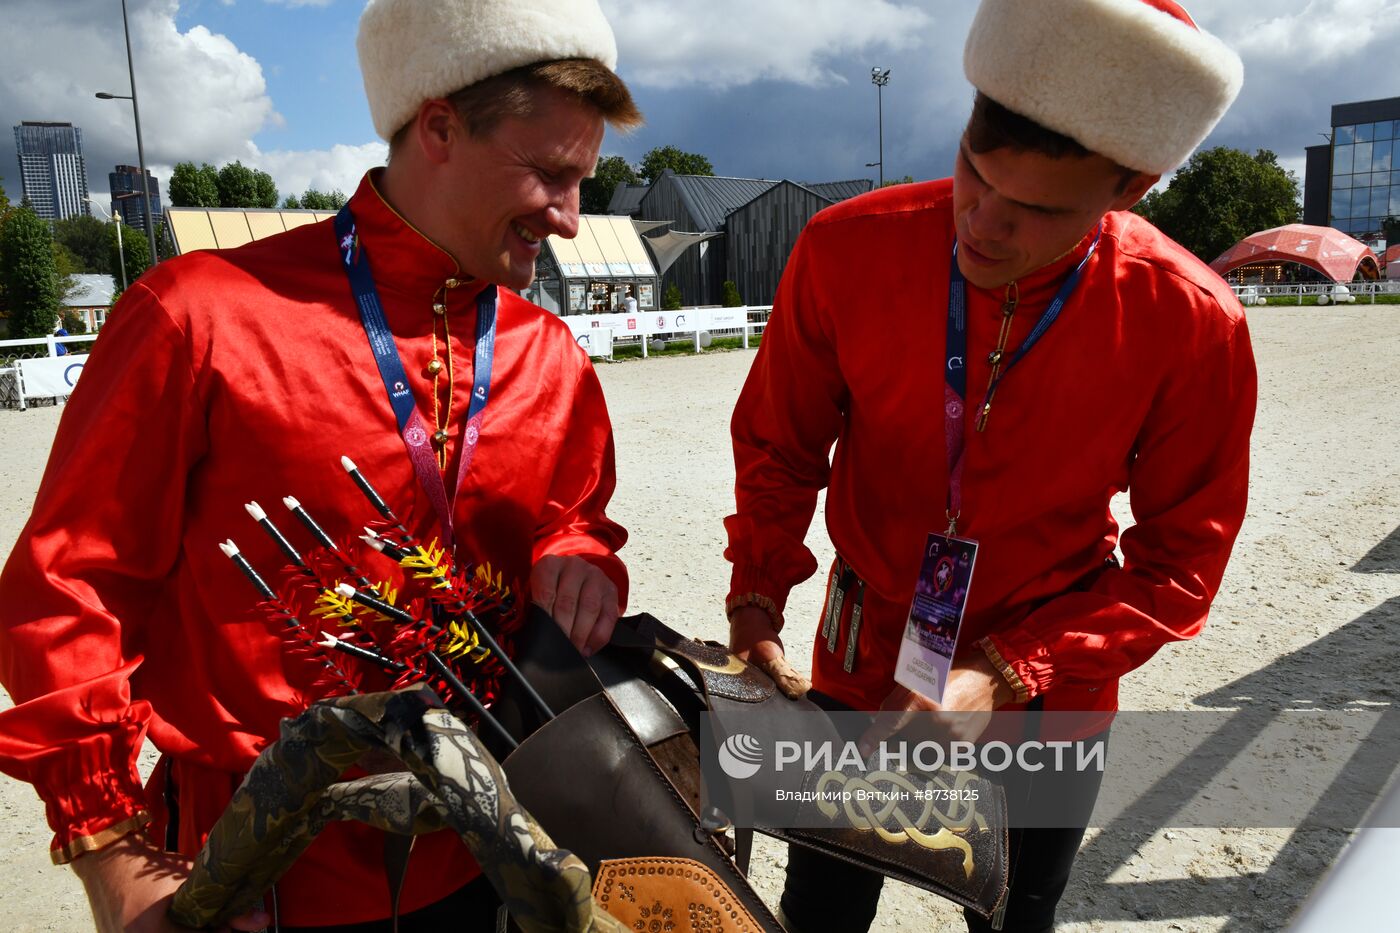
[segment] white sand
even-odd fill
[[[1205,695],[1251,673],[1266,671],[1252,702],[1276,706],[1303,697],[1325,708],[1357,696],[1393,709],[1400,697],[1400,540],[1385,541],[1400,525],[1400,376],[1400,309],[1359,305],[1344,309],[1255,309],[1250,315],[1262,382],[1249,516],[1209,626],[1201,638],[1166,650],[1124,682],[1122,705],[1130,709],[1177,710],[1199,708]],[[721,520],[732,508],[733,471],[726,434],[730,409],[754,356],[742,351],[599,366],[617,432],[619,487],[612,513],[633,535],[624,553],[634,578],[630,604],[700,637],[724,638],[722,602],[727,580]],[[1196,829],[1141,838],[1091,833],[1061,908],[1062,929],[1075,931],[1280,930],[1346,841],[1343,833]],[[80,887],[69,871],[50,866],[42,806],[30,788],[0,777],[0,897],[9,931],[91,929]],[[7,554],[27,514],[61,409],[38,409],[23,413],[0,411],[0,555]],[[957,912],[934,896],[891,882],[882,902],[876,930],[960,929]],[[783,849],[760,841],[755,856],[755,882],[772,901],[780,889]],[[793,593],[794,618],[820,601],[819,581],[813,580]],[[809,540],[823,565],[832,553],[819,518]],[[801,622],[793,622],[789,643],[801,642]],[[806,664],[806,644],[792,650],[796,661]]]

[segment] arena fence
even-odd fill
[[[1307,299],[1312,303],[1323,304],[1372,303],[1385,302],[1389,296],[1400,297],[1400,281],[1376,281],[1371,282],[1289,284],[1264,285],[1260,284],[1232,285],[1234,292],[1246,306],[1269,304],[1304,304]]]
[[[87,350],[98,334],[15,340],[0,340],[0,407],[26,409],[31,402],[43,400],[56,403],[70,394],[88,357]]]
[[[697,307],[631,314],[576,315],[563,317],[577,341],[594,357],[612,359],[616,348],[639,346],[642,358],[655,350],[683,339],[701,353],[715,338],[737,338],[746,349],[763,333],[772,310],[771,306],[746,306],[742,307]],[[88,356],[80,351],[97,338],[96,334],[21,340],[0,340],[0,407],[24,410],[35,402],[57,403],[69,395]],[[67,349],[66,355],[59,352],[60,346]]]
[[[570,315],[562,318],[578,342],[592,357],[612,359],[617,347],[640,344],[642,358],[673,341],[688,340],[696,352],[702,352],[714,338],[729,337],[740,338],[742,347],[749,348],[754,337],[762,334],[772,310],[772,306],[743,306],[739,307],[695,307],[666,311],[651,311],[632,314]]]

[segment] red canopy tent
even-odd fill
[[[1275,262],[1293,262],[1314,269],[1335,282],[1350,282],[1360,273],[1365,279],[1379,278],[1380,268],[1379,259],[1369,247],[1350,236],[1330,227],[1293,224],[1253,234],[1233,246],[1210,264],[1221,277],[1242,266]]]

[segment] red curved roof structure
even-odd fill
[[[1312,268],[1336,282],[1351,282],[1359,272],[1367,278],[1379,278],[1379,259],[1371,249],[1356,239],[1331,227],[1292,224],[1253,234],[1233,246],[1209,265],[1222,276],[1244,265],[1272,262],[1293,262]]]
[[[1400,245],[1391,246],[1385,251],[1383,264],[1387,269],[1393,263],[1400,263]]]

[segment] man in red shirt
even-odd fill
[[[88,891],[99,929],[169,930],[164,907],[245,771],[285,716],[300,712],[309,686],[253,607],[256,597],[215,545],[234,534],[252,563],[268,572],[285,561],[249,521],[243,504],[293,495],[339,539],[373,516],[339,464],[348,454],[421,539],[454,539],[457,553],[524,584],[585,651],[604,643],[625,599],[627,575],[617,555],[626,533],[604,514],[615,484],[612,431],[596,375],[562,322],[511,292],[529,286],[543,238],[577,234],[580,181],[593,172],[607,121],[626,129],[641,119],[618,76],[613,34],[595,0],[372,0],[360,22],[360,58],[375,127],[391,144],[389,166],[369,173],[337,221],[308,225],[234,250],[197,252],[160,264],[124,294],[64,415],[34,510],[0,578],[0,676],[17,706],[0,717],[0,767],[35,786],[47,805],[56,862],[72,862]],[[389,915],[381,835],[365,826],[331,825],[278,886],[281,927],[355,925]],[[418,840],[401,896],[408,930],[493,922],[493,899],[459,839],[443,832]],[[146,789],[135,766],[147,736],[165,755]],[[249,915],[237,928],[259,929],[269,918]],[[381,367],[396,357],[400,375],[381,377]],[[377,319],[365,312],[367,293],[381,309]],[[366,293],[350,269],[369,272]]]
[[[964,67],[978,93],[951,180],[890,188],[835,206],[810,222],[789,260],[769,327],[733,417],[737,510],[729,520],[731,646],[761,664],[794,694],[804,686],[784,660],[779,636],[788,592],[818,569],[803,541],[820,489],[827,488],[826,521],[838,558],[831,579],[847,594],[812,651],[814,690],[854,709],[905,711],[1024,709],[1102,711],[1104,724],[1116,706],[1118,680],[1164,646],[1200,632],[1244,515],[1256,378],[1243,310],[1218,275],[1127,209],[1201,142],[1235,98],[1243,77],[1239,59],[1170,0],[983,0],[968,40]],[[893,680],[923,558],[933,537],[976,541],[976,564],[941,705]],[[790,931],[866,929],[874,916],[880,878],[793,848],[782,906]],[[1010,897],[990,923],[969,914],[970,929],[1049,930],[1083,830],[1014,830]],[[1120,535],[1108,507],[1113,494],[1129,489],[1136,525]]]

